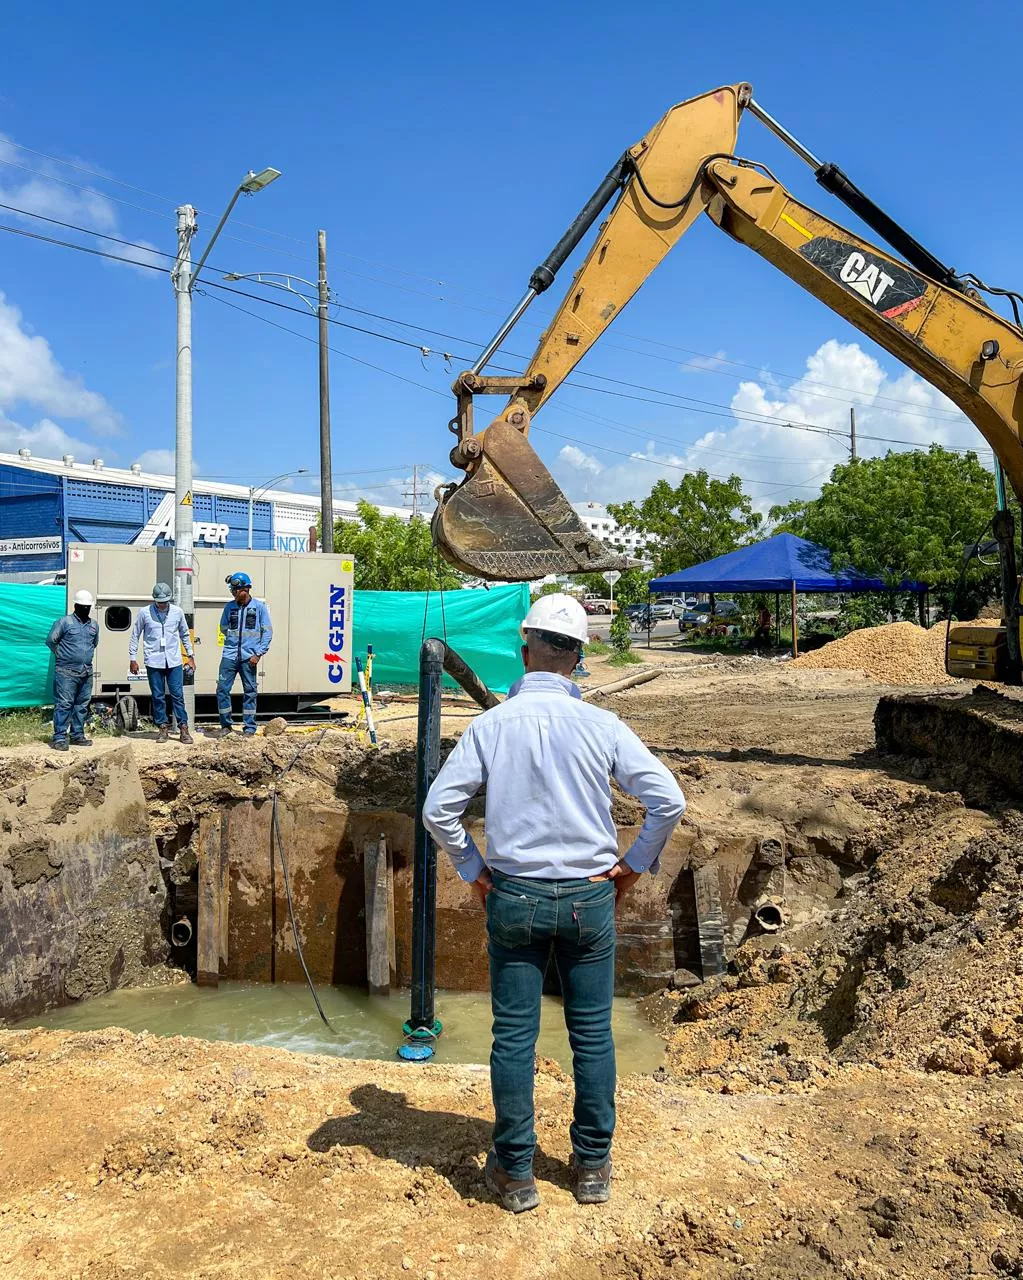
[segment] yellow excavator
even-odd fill
[[[1019,591],[1012,515],[1005,502],[1005,480],[1023,498],[1023,331],[1019,296],[944,265],[831,163],[823,163],[754,100],[751,85],[740,82],[672,106],[647,135],[621,156],[543,263],[534,270],[525,294],[473,365],[453,383],[458,410],[448,426],[458,439],[449,457],[466,479],[439,491],[432,532],[439,550],[454,566],[485,579],[524,581],[550,574],[624,569],[635,563],[609,550],[588,532],[528,441],[530,421],[690,226],[704,213],[728,235],[753,249],[949,397],[976,426],[995,452],[999,502],[992,529],[999,548],[1006,626],[998,636],[959,633],[960,674],[984,674],[996,664],[1002,677],[1018,678],[1020,669]],[[763,164],[736,155],[737,130],[744,111],[754,116],[813,169],[817,183],[840,200],[895,251],[895,257],[797,201]],[[534,299],[552,285],[558,271],[609,204],[614,204],[522,376],[489,376],[486,367]],[[486,394],[506,395],[507,405],[483,431],[473,428],[474,397]],[[981,297],[984,293],[1009,300],[1015,323],[994,312]]]

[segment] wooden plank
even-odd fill
[[[389,981],[392,989],[398,986],[396,951],[396,939],[395,916],[393,859],[392,851],[383,834],[381,834],[381,844],[384,846],[386,853],[387,903],[388,952],[389,972]]]
[[[388,995],[390,990],[390,957],[391,949],[389,936],[387,843],[384,836],[364,842],[364,872],[367,973],[368,990],[371,995]]]
[[[724,948],[724,926],[717,864],[711,861],[693,872],[696,910],[700,947],[702,975],[704,979],[725,973],[727,965]]]
[[[229,921],[230,875],[229,845],[227,836],[228,812],[226,808],[222,811],[219,826],[220,837],[219,846],[220,880],[220,914],[219,961],[226,966],[229,958]]]
[[[221,912],[220,819],[217,815],[200,819],[198,837],[197,975],[196,980],[199,986],[218,986],[221,933]]]

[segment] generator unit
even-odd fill
[[[214,710],[218,671],[224,643],[220,622],[224,607],[232,598],[225,580],[232,572],[245,571],[252,580],[252,595],[266,602],[274,631],[271,648],[256,670],[261,711],[297,710],[351,690],[353,669],[352,610],[354,562],[352,556],[206,549],[195,548],[193,560],[195,687],[197,709],[201,714]],[[76,591],[86,588],[96,599],[93,615],[99,626],[99,641],[94,664],[94,698],[132,693],[144,711],[148,710],[149,692],[141,644],[137,657],[141,674],[133,677],[129,671],[128,641],[137,611],[152,604],[152,588],[157,581],[174,584],[173,547],[120,546],[91,543],[69,546],[67,572],[68,609]]]

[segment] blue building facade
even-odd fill
[[[63,474],[0,462],[0,573],[37,575],[54,572],[66,567],[68,543],[131,544],[142,540],[156,546],[173,542],[166,529],[173,510],[173,490],[140,482],[131,483],[71,472]],[[249,499],[205,491],[198,485],[194,491],[195,545],[244,549],[248,548]],[[275,549],[273,503],[262,499],[252,503],[252,547],[255,551]]]

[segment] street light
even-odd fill
[[[191,305],[195,281],[236,202],[242,194],[250,195],[262,189],[280,175],[276,169],[267,168],[257,173],[250,171],[235,190],[194,272],[191,263],[191,243],[197,231],[196,209],[188,203],[177,208],[177,254],[171,276],[177,304],[175,473],[174,599],[184,613],[188,627],[194,628],[193,567],[192,366]],[[189,720],[194,723],[194,685],[185,685],[185,704]]]
[[[253,548],[253,521],[254,501],[257,496],[267,491],[275,484],[287,478],[308,473],[307,467],[277,475],[260,486],[250,486],[249,491],[248,516],[248,537],[247,546],[250,552]]]
[[[319,429],[321,492],[322,552],[330,555],[333,551],[333,504],[330,425],[328,333],[328,309],[330,297],[326,271],[326,233],[322,229],[318,233],[318,281],[315,286],[308,280],[283,272],[228,273],[222,279],[233,282],[248,280],[286,291],[301,299],[319,318]],[[317,304],[293,286],[293,282],[317,289]]]

